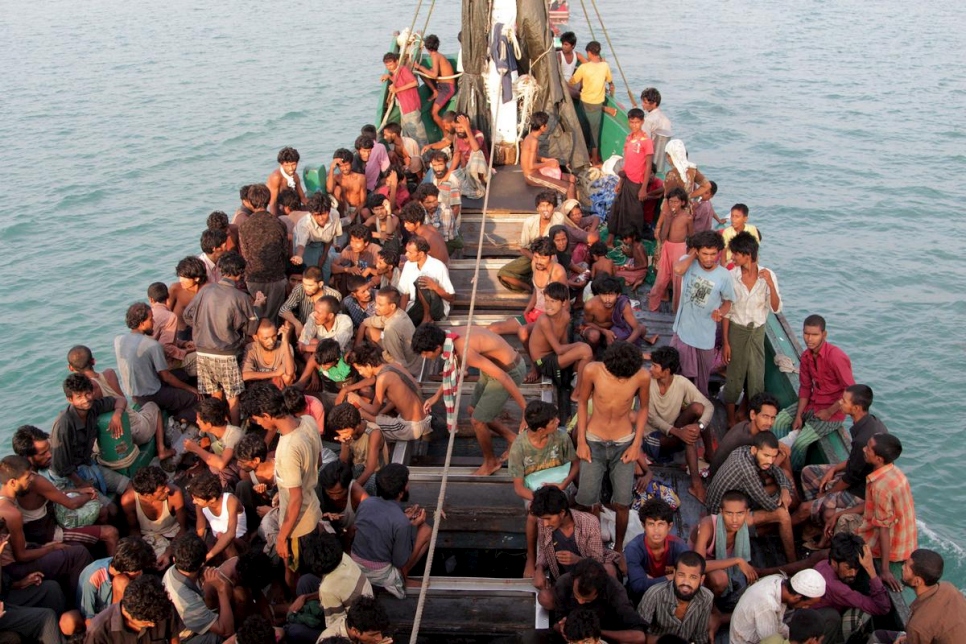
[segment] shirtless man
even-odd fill
[[[426,212],[419,202],[414,200],[404,206],[399,217],[404,228],[410,234],[410,239],[414,236],[422,237],[429,243],[430,249],[428,255],[448,266],[449,256],[445,240],[441,234],[431,224],[425,223]]]
[[[326,191],[335,197],[339,205],[339,211],[343,218],[343,226],[349,225],[352,221],[352,216],[357,209],[361,209],[365,205],[366,193],[366,180],[364,164],[357,166],[353,164],[353,153],[347,149],[341,148],[336,150],[333,156],[333,160],[326,177]]]
[[[507,454],[498,459],[494,454],[491,433],[498,434],[511,445],[517,435],[498,419],[509,398],[513,398],[522,411],[527,406],[519,387],[523,381],[526,369],[522,356],[500,336],[483,327],[459,328],[446,332],[432,324],[422,324],[414,333],[412,343],[413,350],[428,359],[435,359],[444,354],[444,385],[423,405],[427,413],[439,400],[444,400],[447,409],[455,406],[456,386],[461,368],[473,367],[480,371],[480,377],[475,387],[469,409],[473,428],[484,457],[483,463],[474,475],[490,475],[499,470]],[[465,364],[459,364],[465,350]],[[523,419],[519,428],[526,427]],[[455,416],[447,421],[455,423]]]
[[[629,299],[622,294],[620,283],[615,277],[604,274],[594,280],[592,288],[596,295],[584,304],[584,322],[578,329],[581,336],[595,350],[601,346],[609,346],[616,341],[623,341],[637,345],[642,337],[648,343],[654,345],[660,336],[645,337],[647,327],[637,320]]]
[[[298,151],[290,147],[285,147],[276,155],[279,166],[271,173],[266,182],[271,195],[268,209],[272,214],[279,215],[277,207],[277,200],[279,192],[286,187],[296,190],[301,203],[305,202],[306,198],[297,172],[297,168],[300,157]]]
[[[575,500],[578,507],[589,509],[599,504],[602,480],[609,475],[613,485],[611,504],[616,514],[615,552],[622,552],[633,493],[635,465],[640,454],[648,413],[650,377],[647,371],[642,369],[643,358],[640,350],[632,344],[618,341],[610,345],[605,351],[601,362],[592,362],[585,367],[578,392],[577,454],[581,461],[579,490]],[[636,415],[632,410],[635,397],[639,400]],[[593,400],[593,415],[589,413],[588,402]]]
[[[417,62],[414,68],[421,73],[427,86],[431,88],[434,101],[432,109],[432,117],[437,126],[442,130],[443,122],[439,114],[455,94],[456,90],[453,66],[446,57],[438,52],[440,42],[438,36],[432,34],[423,39],[423,44],[431,60],[431,67],[425,67]]]
[[[586,365],[593,360],[593,352],[589,345],[583,342],[567,343],[571,316],[565,306],[569,299],[569,287],[558,282],[552,282],[543,289],[545,310],[537,319],[530,334],[528,350],[530,357],[539,373],[550,378],[558,389],[566,390],[571,388],[570,378],[572,373],[576,373],[578,379],[573,391],[579,391],[582,373]]]
[[[403,441],[416,440],[431,432],[431,413],[424,408],[420,386],[404,367],[385,363],[380,346],[369,343],[365,343],[355,347],[346,357],[346,361],[364,378],[375,378],[375,399],[370,403],[354,392],[348,394],[347,401],[358,409],[363,418],[379,425],[384,437],[391,441]],[[398,417],[387,415],[391,411],[398,413]]]
[[[661,216],[657,233],[661,249],[660,257],[657,263],[657,276],[649,295],[649,310],[657,311],[669,285],[673,277],[674,285],[674,308],[676,312],[682,278],[674,274],[674,263],[687,252],[686,239],[694,233],[693,218],[690,208],[687,194],[683,188],[675,188],[668,194],[666,202],[668,206],[669,217]]]
[[[562,172],[559,160],[555,158],[542,157],[539,155],[540,139],[547,134],[549,126],[549,116],[544,112],[540,111],[532,113],[530,123],[530,131],[522,143],[520,164],[527,184],[533,186],[552,189],[570,199],[576,198],[576,177],[571,174]]]
[[[201,288],[207,284],[207,270],[203,261],[195,256],[190,256],[183,259],[177,264],[176,271],[179,281],[171,285],[169,289],[169,298],[166,307],[177,316],[178,324],[178,340],[186,341],[191,340],[191,332],[183,318],[183,312]]]
[[[514,316],[500,322],[495,322],[489,325],[489,330],[500,335],[516,333],[526,349],[533,325],[546,309],[544,290],[551,283],[567,284],[567,270],[555,260],[555,248],[548,237],[540,237],[533,241],[529,248],[532,254],[531,266],[532,270],[532,287],[531,296],[522,316]],[[535,364],[526,377],[525,382],[536,382],[539,377],[538,369]]]

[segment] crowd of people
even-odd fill
[[[758,263],[761,238],[742,203],[732,206],[730,227],[713,231],[715,186],[688,159],[683,142],[672,138],[665,147],[669,170],[662,183],[654,169],[654,139],[672,131],[656,88],[643,90],[642,109],[632,108],[616,194],[605,221],[584,212],[569,168],[539,152],[550,118],[534,112],[520,162],[528,184],[538,187],[534,214],[521,226],[519,254],[498,272],[503,287],[531,294],[522,314],[484,327],[446,326],[457,296],[447,266],[462,250],[461,200],[481,197],[490,179],[486,141],[467,115],[444,110],[456,89],[437,37],[425,38],[431,66],[417,66],[433,92],[432,118],[443,135],[431,143],[421,118],[417,79],[395,53],[383,58],[401,123],[364,127],[352,147],[336,149],[323,193],[305,194],[295,148],[283,148],[266,182],[243,186],[236,214],[210,213],[199,247],[175,265],[176,283],[154,282],[130,308],[114,344],[116,371],[81,343],[67,350],[66,403],[49,431],[27,424],[15,430],[11,454],[0,459],[0,641],[175,642],[389,643],[393,629],[379,595],[401,598],[429,548],[431,526],[425,509],[409,503],[409,468],[390,459],[390,445],[428,439],[441,424],[454,431],[464,414],[455,404],[463,373],[475,374],[468,417],[483,456],[479,476],[506,471],[526,510],[526,567],[558,638],[571,642],[710,642],[726,631],[733,643],[843,643],[892,611],[889,593],[905,585],[917,595],[905,633],[875,631],[870,642],[966,642],[966,600],[942,578],[943,558],[918,546],[914,504],[908,481],[897,465],[903,445],[872,412],[873,389],[854,380],[849,356],[828,340],[825,318],[805,317],[797,401],[785,408],[765,384],[767,317],[783,308],[776,274]],[[597,42],[578,55],[570,32],[561,35],[560,67],[587,117],[587,145],[598,162],[600,118],[612,80]],[[707,510],[684,540],[673,529],[680,498],[659,483],[654,467],[687,467],[690,496]],[[664,347],[640,320],[632,295],[650,280],[646,308],[674,312],[674,335]],[[846,459],[826,465],[809,464],[810,446],[846,427],[852,442]],[[110,452],[125,440],[158,460],[136,468]],[[761,539],[777,542],[783,562],[769,569],[753,563]],[[524,384],[543,378],[555,385],[556,404],[524,397]],[[720,383],[724,410],[716,415],[711,386]],[[654,278],[644,240],[657,242]],[[505,410],[510,400],[523,412],[517,427]],[[602,527],[604,508],[614,513],[614,524]],[[629,523],[640,521],[640,533],[628,539]],[[799,536],[812,554],[800,558]]]

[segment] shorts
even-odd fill
[[[645,435],[642,448],[649,459],[657,463],[668,463],[673,460],[672,455],[685,449],[683,442],[678,449],[669,449],[661,446],[661,438],[665,435],[659,431],[655,431]]]
[[[382,415],[377,415],[375,421],[379,426],[385,439],[392,441],[402,441],[417,440],[426,434],[431,433],[431,421],[432,417],[428,416],[418,421],[408,421],[401,418]]]
[[[629,507],[633,500],[635,462],[624,463],[620,460],[622,456],[633,440],[632,435],[628,440],[616,441],[587,440],[591,453],[591,462],[581,462],[580,468],[578,492],[575,500],[578,505],[588,507],[595,505],[600,501],[601,489],[605,475],[609,474],[612,491],[611,500],[614,504]]]
[[[449,82],[439,82],[437,85],[437,96],[433,103],[443,108],[445,106],[455,94],[456,93],[455,84],[451,81]]]
[[[515,318],[520,325],[523,326],[534,323],[539,317],[544,312],[540,310],[536,309],[531,309],[530,311],[524,314],[519,316],[515,316]]]
[[[222,390],[228,398],[237,397],[245,388],[238,362],[235,356],[231,356],[207,354],[198,352],[197,360],[198,389],[200,393],[212,395]]]
[[[473,408],[472,419],[478,422],[488,423],[496,419],[506,405],[510,397],[510,393],[504,388],[502,384],[485,373],[481,372],[480,377],[474,388],[472,399],[470,404]],[[526,367],[522,359],[518,359],[517,363],[506,372],[517,386],[522,384],[526,374]]]

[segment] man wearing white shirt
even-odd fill
[[[808,569],[798,572],[789,580],[782,574],[772,575],[761,578],[747,589],[741,597],[733,613],[730,624],[730,644],[757,644],[764,639],[776,634],[786,638],[790,635],[788,627],[783,621],[786,610],[790,608],[795,609],[807,608],[816,603],[825,594],[826,582],[820,573],[813,569]]]
[[[419,236],[410,237],[406,247],[406,255],[407,261],[403,268],[399,281],[399,290],[402,295],[401,308],[407,312],[414,325],[418,326],[423,323],[441,320],[448,316],[451,304],[455,299],[455,290],[452,285],[447,267],[440,261],[428,255],[430,247],[427,240]]]
[[[730,241],[729,246],[735,266],[731,271],[735,296],[731,309],[722,322],[723,346],[723,360],[728,365],[724,396],[728,417],[728,427],[734,426],[737,402],[744,387],[747,400],[764,391],[765,351],[764,347],[765,325],[770,312],[781,313],[782,305],[776,277],[773,272],[758,265],[759,243],[753,235],[747,232],[740,232]]]
[[[313,312],[306,321],[299,339],[299,351],[308,354],[313,354],[320,340],[332,338],[338,342],[343,353],[349,350],[353,336],[354,328],[351,318],[347,315],[340,313],[340,303],[334,296],[326,295],[315,302]]]
[[[642,126],[642,128],[652,140],[658,131],[670,138],[672,129],[671,121],[664,115],[660,108],[661,100],[661,94],[656,88],[651,87],[644,89],[641,95],[642,107],[647,114]]]

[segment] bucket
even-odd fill
[[[122,414],[123,433],[116,439],[108,428],[114,412],[106,412],[98,417],[98,446],[99,450],[98,461],[106,467],[113,469],[121,469],[128,466],[136,460],[139,454],[139,449],[134,443],[131,432],[127,413]]]

